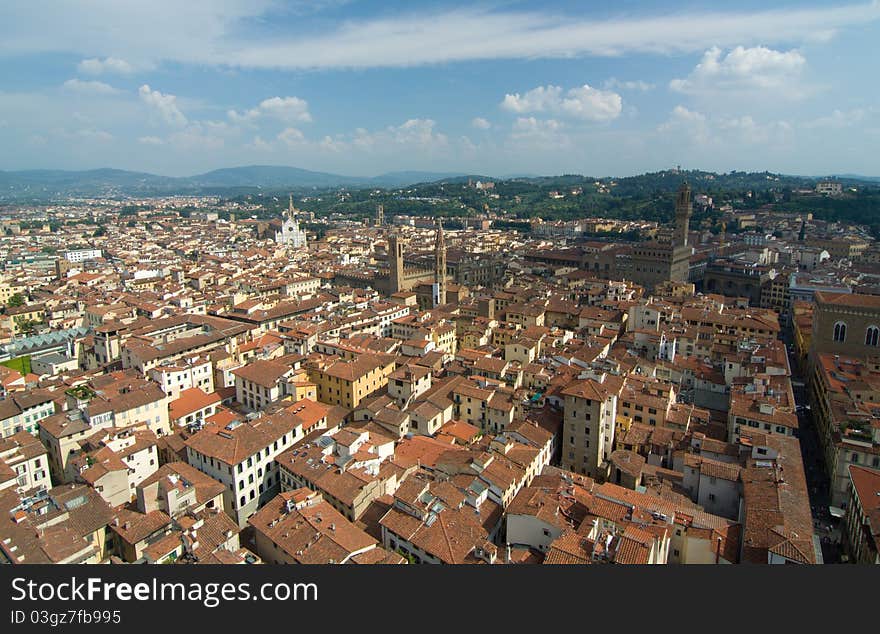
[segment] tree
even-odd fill
[[[25,297],[20,293],[16,293],[11,296],[7,302],[7,307],[17,307],[25,305]]]
[[[26,336],[33,334],[38,326],[41,325],[42,322],[21,316],[13,318],[16,324],[20,333]]]

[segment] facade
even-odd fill
[[[880,352],[880,296],[837,293],[829,293],[818,291],[814,295],[815,308],[813,312],[813,329],[811,341],[814,353],[830,352],[843,355],[862,357]]]
[[[617,391],[592,378],[573,382],[561,393],[564,397],[564,414],[562,452],[562,467],[576,473],[586,474],[592,477],[604,476],[607,469],[607,460],[613,450],[617,411]]]
[[[10,480],[0,481],[0,489],[10,487],[21,493],[34,492],[46,490],[51,487],[51,482],[47,451],[39,439],[27,432],[21,431],[9,437],[0,440],[0,465],[4,465],[12,472]]]
[[[277,415],[273,417],[265,416],[248,423],[234,422],[222,427],[208,426],[187,440],[187,463],[225,485],[223,503],[226,511],[242,528],[261,505],[272,499],[281,489],[275,457],[303,437],[302,425],[291,416]]]
[[[33,391],[29,393],[13,393],[0,402],[0,437],[7,438],[22,431],[37,435],[40,422],[55,413],[55,404],[51,397],[41,392]]]
[[[290,197],[288,210],[284,213],[280,229],[275,232],[274,238],[276,243],[290,248],[301,249],[307,247],[307,240],[305,231],[301,229],[297,217],[298,211],[293,207],[292,194]]]
[[[64,252],[64,257],[68,262],[79,263],[90,260],[94,260],[102,257],[103,253],[101,249],[77,249]]]
[[[850,482],[849,499],[844,525],[847,551],[853,563],[864,564],[880,564],[880,470],[870,469],[853,465],[849,467]]]

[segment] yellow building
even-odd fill
[[[311,364],[308,370],[310,380],[317,386],[317,397],[320,402],[332,405],[337,405],[352,409],[356,408],[364,398],[387,386],[389,375],[395,370],[395,362],[388,357],[368,354],[364,353],[354,359],[336,359],[328,363],[319,362]]]

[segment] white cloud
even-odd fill
[[[99,75],[107,73],[128,75],[134,72],[133,66],[124,60],[113,57],[107,57],[103,59],[91,58],[82,60],[77,66],[77,70],[82,74],[95,75]]]
[[[348,148],[348,144],[343,140],[342,135],[338,135],[335,138],[328,135],[325,135],[318,145],[320,149],[331,152],[336,153],[340,152]]]
[[[796,82],[806,65],[806,60],[798,50],[778,51],[761,46],[750,48],[738,46],[725,55],[719,47],[713,47],[705,52],[702,59],[688,77],[683,79],[674,79],[669,83],[672,90],[688,94],[700,94],[736,91],[747,92],[772,90],[776,96],[799,96],[803,94]]]
[[[448,142],[448,137],[444,134],[435,131],[436,122],[431,119],[412,118],[397,126],[389,126],[382,130],[369,132],[361,128],[357,129],[352,143],[362,148],[379,147],[393,145],[399,146],[404,145],[426,148],[445,146]]]
[[[93,140],[103,142],[108,142],[113,140],[113,135],[106,131],[93,129],[82,129],[75,132],[73,136],[89,140]]]
[[[177,105],[176,96],[168,94],[164,94],[157,90],[152,90],[149,85],[145,84],[139,88],[139,93],[141,100],[156,111],[168,125],[181,126],[186,125],[187,119]]]
[[[253,139],[250,145],[254,149],[262,151],[273,151],[272,143],[268,142],[258,135],[253,138]]]
[[[847,111],[836,109],[828,115],[807,121],[802,125],[806,128],[826,128],[837,129],[851,127],[864,122],[870,116],[877,110],[874,108],[855,108]]]
[[[553,119],[538,119],[534,117],[518,117],[512,126],[511,139],[559,143],[566,139],[562,132],[566,126],[561,122]]]
[[[0,54],[75,53],[97,60],[123,59],[133,66],[164,61],[190,64],[280,69],[400,66],[410,66],[466,60],[556,58],[584,55],[620,55],[626,53],[674,53],[702,51],[709,47],[775,45],[827,40],[844,28],[864,25],[880,18],[880,3],[855,0],[839,6],[790,7],[760,10],[681,10],[637,17],[624,14],[596,20],[576,13],[509,11],[485,8],[422,10],[345,20],[335,29],[292,30],[268,34],[253,28],[254,23],[272,18],[268,13],[279,9],[276,0],[188,0],[153,0],[149,3],[128,3],[122,8],[117,0],[93,0],[88,3],[61,4],[47,0],[33,0],[4,7],[4,19],[0,27]]]
[[[501,108],[520,114],[541,112],[598,122],[613,120],[619,116],[622,110],[622,99],[618,93],[593,88],[586,84],[580,87],[573,88],[564,93],[560,86],[540,86],[521,95],[519,93],[507,94],[501,104]]]
[[[711,117],[680,105],[675,107],[666,121],[658,127],[658,133],[675,135],[680,141],[708,147],[729,148],[736,146],[773,145],[780,146],[791,141],[793,126],[785,120],[759,121],[749,114],[733,117]]]
[[[98,81],[91,81],[74,78],[68,80],[63,83],[64,88],[75,92],[89,94],[117,94],[119,91],[108,84]]]
[[[491,123],[487,119],[480,117],[474,117],[471,122],[472,127],[482,130],[487,130],[491,128]]]
[[[645,92],[655,89],[655,84],[640,80],[630,80],[622,81],[612,77],[604,82],[603,83],[603,88],[607,90],[620,90],[641,92]]]
[[[151,145],[155,146],[164,145],[165,141],[159,137],[153,136],[143,136],[138,138],[138,142],[145,145]]]
[[[697,111],[691,110],[681,105],[677,105],[672,111],[669,118],[658,127],[658,132],[676,134],[685,138],[701,144],[706,143],[709,139],[709,130],[706,115]]]
[[[278,139],[289,146],[300,145],[305,142],[305,138],[302,132],[296,128],[288,127],[278,134]]]
[[[313,121],[306,101],[295,96],[285,97],[276,96],[262,101],[258,106],[242,113],[230,109],[227,114],[234,123],[252,123],[263,117],[269,117],[285,123],[308,122]]]

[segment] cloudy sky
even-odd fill
[[[439,1],[295,0],[6,0],[0,14],[0,169],[111,167],[185,176],[220,167],[253,164],[289,165],[366,177],[393,170],[460,171],[493,175],[581,173],[600,176],[634,174],[676,166],[715,170],[767,170],[809,175],[848,172],[880,176],[880,84],[877,80],[880,34],[880,0],[712,3],[704,0],[601,3],[569,0],[462,2]]]

